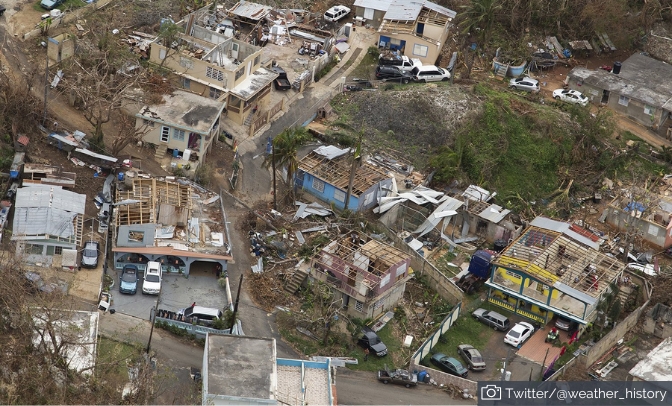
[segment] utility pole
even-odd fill
[[[160,302],[161,290],[160,288],[157,298],[155,306],[152,309],[151,314],[150,312],[151,326],[150,333],[146,349],[146,353],[149,354],[152,338],[153,332],[155,325],[155,321],[158,311],[158,306]]]
[[[46,127],[47,113],[47,99],[48,95],[49,77],[49,62],[48,47],[48,43],[49,39],[47,38],[45,45],[46,62],[45,69],[45,76],[44,99],[44,109],[42,125]]]
[[[507,355],[505,359],[503,364],[501,377],[500,381],[505,381],[505,378],[507,363],[510,356],[511,349],[510,347],[507,351]]]
[[[272,140],[271,143],[272,162],[273,182],[273,198],[274,210],[277,211],[277,199],[276,178],[275,153],[274,140]],[[242,278],[241,281],[242,283]]]
[[[240,296],[241,289],[243,281],[244,275],[245,274],[241,274],[240,277],[239,285],[238,286],[236,299],[233,312],[232,319],[231,330],[236,323],[236,319],[237,315]]]

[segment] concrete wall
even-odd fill
[[[403,49],[403,54],[411,58],[415,58],[420,59],[423,64],[428,65],[434,65],[438,58],[439,57],[443,42],[439,43],[442,45],[437,45],[420,37],[410,34],[381,33],[381,36],[383,36],[399,40],[406,43]],[[427,52],[426,56],[414,54],[414,48],[416,44],[418,45],[427,47]],[[380,43],[380,38],[377,42]]]
[[[616,345],[618,341],[624,337],[626,333],[636,326],[640,317],[649,303],[651,292],[651,286],[647,281],[636,275],[630,274],[631,281],[640,285],[644,295],[645,303],[635,310],[622,321],[615,326],[612,330],[587,351],[586,356],[586,366],[589,367],[601,357],[609,350]]]
[[[463,291],[457,287],[453,281],[452,281],[424,258],[421,256],[396,235],[392,230],[385,228],[385,234],[393,243],[392,245],[410,256],[411,256],[411,267],[416,274],[422,275],[427,277],[429,281],[429,285],[445,300],[452,304],[460,303],[463,298]]]
[[[369,25],[373,28],[377,29],[380,25],[386,12],[379,10],[373,10],[373,19],[366,19],[364,23],[365,25]],[[365,18],[365,7],[355,7],[355,16]]]
[[[642,218],[632,222],[633,218],[630,212],[626,212],[621,208],[609,205],[606,211],[606,223],[622,231],[634,226],[639,236],[646,241],[662,249],[672,244],[672,236],[669,236],[666,227],[646,220]]]

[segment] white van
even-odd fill
[[[413,76],[413,80],[417,82],[422,82],[424,83],[434,81],[445,81],[449,80],[451,76],[449,72],[445,69],[441,68],[431,65],[424,65],[422,66],[418,66],[413,68],[411,72]]]
[[[156,294],[158,295],[161,289],[162,272],[160,263],[151,261],[146,264],[147,266],[145,272],[143,284],[142,289],[142,294]]]
[[[188,307],[179,311],[178,314],[180,314],[184,317],[184,321],[189,323],[193,323],[201,325],[205,325],[209,326],[213,324],[215,320],[222,319],[223,315],[222,311],[218,309],[199,306],[194,306],[192,307]]]

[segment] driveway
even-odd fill
[[[149,319],[152,307],[156,305],[157,297],[160,301],[158,307],[165,310],[176,311],[189,306],[195,302],[200,306],[224,309],[228,304],[225,289],[219,286],[215,275],[209,265],[197,263],[191,268],[189,278],[179,274],[170,274],[164,273],[162,283],[162,292],[160,298],[154,295],[145,295],[141,294],[142,284],[141,279],[138,286],[138,292],[134,295],[121,294],[118,290],[119,276],[119,271],[116,272],[115,289],[112,307],[119,313],[145,319]]]

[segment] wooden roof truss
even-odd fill
[[[139,200],[139,203],[118,206],[115,208],[116,214],[116,225],[123,225],[157,223],[158,217],[158,210],[160,206],[166,204],[174,207],[177,211],[188,210],[188,217],[191,216],[192,210],[191,187],[167,180],[138,178],[133,180],[133,185],[131,190],[123,191],[117,191],[117,196],[116,201],[119,202],[128,199]]]
[[[309,155],[302,159],[299,165],[299,169],[316,177],[344,191],[347,191],[350,177],[351,165],[350,154],[330,160],[312,151]],[[367,163],[362,163],[356,170],[355,178],[353,184],[352,195],[358,197],[370,188],[381,181],[390,177],[382,169]]]

